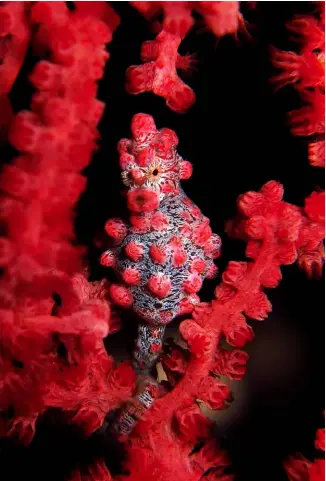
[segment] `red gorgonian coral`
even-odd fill
[[[315,5],[315,15],[298,15],[288,23],[287,27],[298,47],[298,53],[282,51],[274,48],[272,50],[272,61],[276,68],[282,71],[271,79],[278,89],[288,84],[293,84],[300,96],[303,103],[302,107],[289,113],[289,124],[294,135],[308,137],[308,156],[311,166],[325,167],[325,71],[325,37],[324,33],[325,27],[325,3],[317,1]]]
[[[264,289],[277,288],[282,278],[282,266],[296,263],[311,277],[320,277],[324,260],[325,193],[316,188],[298,207],[283,200],[283,187],[279,181],[269,181],[259,189],[238,196],[236,217],[225,226],[229,236],[246,242],[246,260],[229,261],[210,302],[201,302],[199,294],[204,277],[212,279],[218,272],[213,260],[220,256],[220,238],[210,230],[209,221],[183,192],[178,181],[191,177],[193,167],[177,153],[178,135],[167,127],[157,131],[152,115],[138,114],[132,119],[132,140],[124,139],[118,145],[123,180],[128,189],[126,200],[130,215],[128,224],[117,218],[109,219],[103,227],[112,245],[101,255],[101,265],[115,268],[120,283],[112,283],[104,278],[90,280],[86,247],[77,244],[74,228],[75,205],[86,187],[85,169],[98,145],[98,127],[105,105],[97,98],[98,84],[109,56],[106,48],[120,20],[113,8],[104,2],[54,2],[3,2],[0,6],[0,104],[5,106],[0,114],[3,134],[16,150],[13,160],[3,167],[0,180],[1,204],[0,357],[0,436],[14,436],[27,445],[33,440],[39,416],[51,407],[65,411],[67,421],[78,426],[87,437],[106,424],[106,415],[121,409],[133,429],[125,433],[123,471],[112,475],[101,457],[85,472],[74,470],[72,481],[128,480],[183,481],[233,481],[229,457],[215,435],[213,421],[203,414],[206,408],[212,411],[227,409],[234,397],[224,378],[240,381],[244,375],[249,356],[242,348],[255,337],[248,319],[263,321],[273,309]],[[178,54],[179,46],[200,15],[209,31],[217,37],[236,33],[243,22],[238,2],[130,2],[146,19],[155,21],[156,40],[143,43],[141,54],[143,65],[128,68],[126,89],[130,93],[152,92],[162,97],[173,112],[186,112],[195,101],[195,93],[180,78],[176,71],[189,68],[192,58]],[[293,134],[309,138],[308,154],[311,165],[324,166],[324,6],[317,1],[315,14],[296,17],[289,25],[299,48],[299,53],[274,51],[274,65],[282,71],[271,80],[279,87],[293,83],[306,105],[289,115]],[[141,320],[135,348],[136,364],[126,360],[116,363],[103,341],[119,329],[120,314],[113,304],[131,309]],[[8,95],[20,71],[29,45],[39,59],[28,77],[34,89],[30,109],[12,115]],[[324,476],[324,459],[309,460],[296,455],[285,464],[289,478],[294,481],[321,481]],[[167,379],[152,382],[148,371],[139,376],[148,358],[154,366],[161,351],[160,365]],[[164,329],[178,314],[184,316],[179,324],[180,341],[163,339]],[[324,432],[317,431],[316,449],[324,449]]]
[[[241,16],[239,9],[239,2],[207,2],[203,1],[195,2],[176,2],[164,1],[162,2],[129,2],[149,20],[153,19],[163,12],[163,22],[157,26],[159,32],[155,40],[146,42],[142,45],[141,59],[145,65],[128,67],[126,89],[132,94],[138,94],[148,91],[164,98],[168,107],[179,113],[186,112],[195,101],[195,95],[192,89],[183,82],[178,75],[177,70],[186,70],[191,65],[191,56],[182,56],[177,52],[181,42],[195,23],[191,11],[195,11],[201,15],[205,23],[211,32],[218,37],[228,34],[233,34],[237,32]]]
[[[100,426],[108,409],[101,407],[96,395],[110,389],[104,404],[115,405],[128,396],[132,388],[134,375],[130,365],[123,374],[123,366],[114,369],[113,359],[106,354],[102,341],[115,326],[110,326],[110,308],[106,295],[106,281],[89,284],[82,273],[84,248],[74,244],[72,208],[85,187],[86,180],[80,173],[90,160],[97,136],[96,126],[103,112],[103,104],[96,99],[96,82],[102,75],[107,55],[104,46],[111,39],[112,31],[97,15],[91,7],[87,10],[86,5],[72,14],[63,3],[35,2],[29,9],[29,23],[36,28],[35,47],[51,53],[47,60],[41,60],[35,67],[30,78],[37,91],[32,98],[32,111],[19,112],[11,124],[10,141],[22,153],[3,169],[1,180],[1,224],[6,235],[1,237],[1,265],[4,269],[0,287],[2,337],[1,342],[1,362],[4,374],[1,380],[0,406],[3,413],[14,406],[15,418],[2,426],[11,434],[16,433],[26,442],[30,441],[34,433],[36,417],[48,407],[54,406],[76,412],[75,421],[84,423],[88,433]],[[116,15],[107,4],[105,9],[113,25],[117,25]],[[60,298],[61,307],[56,307],[53,293]],[[10,12],[15,5],[1,7]],[[64,347],[65,356],[60,355],[60,345]]]
[[[325,461],[324,454],[322,458],[315,458],[312,462],[307,459],[301,455],[296,455],[288,459],[285,464],[285,468],[290,481],[323,481],[325,478]],[[316,450],[325,451],[325,429],[321,428],[317,430],[315,444]]]

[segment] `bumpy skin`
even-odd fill
[[[178,186],[178,191],[164,196],[154,213],[148,216],[149,222],[145,230],[134,227],[129,228],[126,237],[116,249],[114,253],[116,271],[124,282],[132,296],[132,307],[139,317],[151,324],[158,325],[166,324],[179,314],[190,312],[199,299],[194,295],[201,287],[203,278],[213,269],[211,254],[212,247],[210,243],[205,250],[205,245],[211,237],[211,231],[207,220]],[[142,257],[136,261],[130,258],[126,253],[134,244],[142,248]],[[136,188],[131,194],[140,189]]]
[[[108,220],[105,229],[114,242],[114,246],[103,254],[101,260],[103,264],[114,268],[122,283],[111,287],[111,296],[118,305],[132,308],[140,318],[152,325],[165,325],[178,315],[191,312],[199,300],[196,294],[200,289],[204,278],[214,276],[217,271],[212,259],[218,256],[220,247],[220,238],[211,231],[208,218],[204,217],[198,207],[186,196],[181,187],[179,181],[190,177],[192,169],[191,164],[180,157],[175,148],[178,140],[174,132],[167,129],[157,131],[152,117],[145,114],[138,114],[133,117],[132,126],[133,140],[122,140],[119,145],[123,181],[128,188],[127,196],[128,206],[132,213],[129,226],[117,219]]]
[[[149,370],[154,364],[161,349],[165,326],[179,315],[190,313],[199,301],[197,294],[205,277],[210,278],[214,277],[217,271],[213,259],[219,256],[221,242],[219,236],[212,234],[209,221],[183,191],[180,185],[180,180],[190,178],[192,171],[191,163],[183,160],[176,150],[178,139],[175,133],[168,129],[157,130],[153,118],[146,114],[137,114],[133,118],[131,127],[133,140],[124,139],[119,142],[120,163],[123,181],[127,188],[127,203],[131,214],[128,225],[119,219],[110,219],[104,227],[112,242],[112,246],[102,254],[101,263],[114,269],[121,283],[110,285],[110,294],[113,302],[123,307],[132,309],[142,321],[138,330],[138,337],[134,353],[134,366],[140,371]]]
[[[153,326],[149,324],[138,324],[138,333],[136,343],[134,349],[133,355],[134,361],[134,367],[138,370],[150,369],[150,368],[155,362],[162,348],[162,343],[165,330],[165,326]]]

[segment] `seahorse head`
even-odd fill
[[[178,195],[180,187],[180,180],[187,179],[192,175],[192,167],[190,162],[183,160],[176,150],[178,138],[174,131],[166,128],[157,131],[153,117],[147,114],[140,113],[133,116],[131,127],[132,139],[123,139],[119,142],[118,149],[120,156],[120,166],[122,170],[122,179],[127,188],[127,198],[128,208],[134,213],[150,212],[157,209],[160,203],[166,195]]]

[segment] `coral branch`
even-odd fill
[[[8,133],[8,129],[13,117],[13,113],[8,95],[18,75],[24,61],[31,34],[31,27],[28,17],[28,13],[31,2],[2,2],[0,6],[0,141],[6,140]]]
[[[193,312],[192,319],[182,321],[180,331],[188,346],[188,351],[172,344],[162,360],[171,381],[169,391],[163,391],[152,408],[146,413],[129,438],[126,466],[130,472],[128,479],[136,480],[150,478],[155,474],[156,479],[199,480],[209,468],[208,479],[233,479],[225,475],[222,467],[227,465],[224,454],[214,445],[215,455],[208,458],[207,464],[198,463],[204,451],[188,456],[197,440],[205,440],[203,450],[213,445],[208,441],[211,431],[210,422],[204,417],[197,405],[196,400],[204,401],[211,409],[224,409],[231,398],[229,390],[217,376],[227,375],[232,379],[242,379],[248,355],[238,350],[222,350],[218,347],[222,333],[230,345],[240,347],[253,338],[252,328],[247,324],[245,316],[259,320],[265,319],[272,308],[262,288],[276,288],[281,279],[280,266],[294,263],[302,246],[321,241],[323,234],[317,229],[311,229],[311,221],[322,221],[321,201],[313,194],[306,203],[305,209],[293,206],[283,201],[283,188],[279,183],[272,181],[264,185],[259,192],[249,192],[239,197],[238,202],[239,216],[228,224],[228,232],[232,235],[243,239],[248,243],[246,253],[252,262],[230,262],[222,278],[222,282],[215,290],[216,299],[209,304],[201,302]],[[306,237],[303,233],[306,228],[314,233],[314,239]],[[156,448],[158,444],[165,453],[164,462]],[[118,481],[128,478],[121,476]]]
[[[165,99],[167,106],[178,113],[184,113],[195,103],[195,93],[180,78],[177,73],[177,69],[184,69],[189,67],[191,56],[182,57],[178,52],[179,45],[195,22],[191,14],[193,10],[199,13],[212,33],[218,37],[228,34],[233,34],[238,31],[239,22],[242,18],[239,12],[239,2],[168,2],[129,2],[149,20],[164,12],[162,25],[158,27],[160,32],[154,41],[145,42],[142,46],[141,55],[141,60],[146,63],[142,65],[129,67],[126,74],[126,88],[129,93],[136,94],[147,92],[151,92]]]
[[[323,481],[325,478],[325,459],[316,457],[312,462],[307,459],[301,455],[291,456],[286,462],[285,465],[285,469],[289,479],[289,481]],[[315,445],[317,450],[325,451],[325,429],[319,429],[316,434],[316,438]]]
[[[315,16],[309,15],[297,16],[287,24],[287,28],[293,35],[293,40],[298,44],[299,53],[287,52],[272,48],[272,60],[275,67],[281,71],[270,80],[277,88],[281,88],[289,84],[293,84],[300,96],[304,104],[302,107],[289,113],[289,123],[294,135],[308,137],[308,158],[311,165],[319,167],[325,167],[325,143],[324,139],[325,131],[325,63],[324,2],[314,2],[316,6]]]
[[[136,94],[151,91],[155,94],[164,98],[168,107],[177,112],[182,113],[188,110],[195,101],[195,95],[190,87],[187,86],[180,78],[177,73],[178,65],[182,64],[182,58],[178,53],[178,48],[181,42],[181,37],[163,30],[153,42],[145,42],[142,47],[141,59],[147,62],[145,65],[129,67],[126,74],[127,78],[126,88],[129,93]]]
[[[10,140],[14,147],[23,153],[4,168],[0,183],[2,192],[1,207],[1,266],[5,269],[0,284],[1,332],[1,364],[3,375],[1,382],[0,409],[4,414],[9,408],[14,410],[14,418],[9,420],[9,434],[16,434],[28,443],[33,435],[37,415],[50,406],[76,411],[75,422],[87,423],[86,431],[90,432],[100,425],[107,411],[129,395],[133,385],[133,372],[129,365],[114,369],[112,358],[106,354],[102,341],[110,330],[110,310],[104,282],[90,284],[82,274],[84,249],[75,244],[73,226],[73,209],[87,181],[79,172],[89,163],[98,135],[96,128],[105,105],[96,99],[97,80],[101,78],[108,55],[104,45],[110,41],[118,19],[109,6],[89,6],[87,2],[72,14],[63,2],[34,2],[30,7],[30,19],[37,33],[32,42],[39,52],[46,52],[47,60],[41,60],[34,69],[30,78],[36,90],[32,100],[32,110],[20,112],[11,125]],[[103,392],[108,392],[103,405],[102,396]]]
[[[241,17],[239,10],[239,2],[235,1],[224,1],[208,2],[204,1],[186,2],[172,2],[168,1],[150,2],[141,2],[133,1],[129,3],[143,14],[147,20],[151,21],[161,13],[163,13],[163,19],[161,27],[162,30],[177,36],[183,39],[194,24],[194,18],[191,16],[193,11],[198,13],[202,16],[205,23],[211,32],[218,37],[228,34],[232,34],[237,31]]]

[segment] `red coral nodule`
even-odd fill
[[[188,161],[182,161],[179,168],[180,170],[180,179],[185,180],[189,179],[191,176],[193,171],[192,164]]]
[[[189,274],[188,278],[184,281],[183,286],[184,291],[188,293],[195,293],[199,291],[202,285],[202,278],[195,272]]]
[[[162,298],[166,297],[169,293],[171,289],[171,282],[168,276],[158,273],[158,274],[151,276],[148,282],[148,287],[151,292],[155,295],[160,298]]]
[[[119,242],[126,236],[127,230],[125,223],[119,219],[110,219],[105,225],[105,229],[106,233],[116,241]]]
[[[146,140],[156,132],[156,126],[154,120],[152,116],[147,114],[140,113],[135,115],[134,114],[131,124],[131,128],[133,139],[138,142],[143,142]]]
[[[152,261],[158,264],[162,264],[166,261],[167,257],[166,247],[155,244],[153,244],[150,248],[149,252],[150,258],[151,256]]]
[[[116,261],[113,252],[110,250],[106,250],[101,256],[100,261],[101,265],[105,266],[106,267],[112,267],[114,266]]]
[[[316,222],[323,222],[325,218],[325,192],[312,192],[310,196],[305,200],[305,211],[310,220]]]
[[[144,174],[141,170],[142,169],[135,168],[131,170],[129,174],[132,179],[137,185],[141,186],[145,182],[146,178]]]
[[[162,344],[160,343],[153,343],[150,348],[150,351],[153,353],[160,352],[162,348]]]
[[[156,212],[153,216],[151,221],[151,225],[154,230],[157,231],[163,231],[168,228],[169,221],[166,215],[160,212]]]
[[[128,258],[129,257],[132,261],[136,262],[140,261],[142,257],[144,252],[144,247],[140,244],[135,243],[137,242],[129,242],[125,247],[125,252]]]
[[[141,275],[138,269],[131,267],[127,267],[121,274],[123,279],[126,284],[136,285],[140,283],[141,277]]]
[[[133,301],[133,299],[132,295],[126,287],[115,284],[112,284],[109,289],[109,292],[112,299],[116,304],[122,307],[128,308],[132,305]]]
[[[159,202],[159,197],[157,193],[152,190],[144,188],[140,188],[130,191],[127,196],[128,208],[133,212],[139,213],[144,212],[150,212],[158,208]]]

